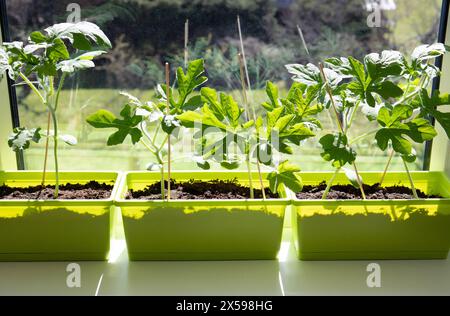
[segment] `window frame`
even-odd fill
[[[5,76],[6,80],[2,80],[0,90],[7,90],[7,96],[4,95],[0,96],[0,108],[2,112],[4,111],[5,115],[0,115],[0,124],[2,125],[0,136],[2,140],[7,139],[3,136],[6,131],[2,130],[11,127],[13,128],[20,127],[20,121],[16,91],[12,81],[8,76]],[[3,148],[7,146],[1,140],[0,165],[1,169],[13,169],[24,170],[25,168],[24,157],[23,152],[17,152],[14,160],[14,153],[9,149]],[[6,0],[0,0],[0,44],[4,41],[10,41],[10,37],[8,25],[8,18],[6,8]],[[16,161],[14,166],[12,161]],[[5,104],[9,103],[9,107]]]
[[[442,156],[442,152],[446,152],[450,151],[450,146],[448,140],[438,136],[437,139],[425,142],[425,146],[422,170],[436,169],[436,166],[440,166],[445,169],[450,173],[450,157]],[[6,82],[7,86],[8,96],[0,95],[0,110],[10,112],[3,116],[0,116],[0,124],[4,127],[10,126],[13,128],[20,126],[20,119],[16,91],[11,80],[7,78]],[[450,0],[442,0],[439,30],[438,33],[438,42],[445,43],[449,43],[450,39],[447,40],[447,34],[448,24],[449,6]],[[10,41],[9,25],[6,4],[6,0],[0,0],[0,44],[2,41]],[[0,168],[4,170],[7,165],[8,167],[11,160],[14,160],[13,154],[7,154],[1,145],[0,147]],[[432,85],[432,90],[438,90],[441,86],[441,82],[450,82],[450,72],[448,73],[442,73],[441,77],[435,78]],[[22,151],[16,154],[16,168],[19,170],[25,170],[24,156]],[[440,57],[436,59],[435,65],[442,71],[444,58]],[[1,139],[5,139],[3,128],[0,132]],[[443,146],[447,150],[438,150],[435,148]],[[9,101],[9,107],[2,105]],[[444,160],[444,166],[442,167],[442,163],[437,163]],[[1,81],[0,85],[4,85],[5,81]],[[439,129],[439,133],[443,133],[443,129]],[[435,125],[434,119],[432,119],[432,124]],[[450,57],[448,59],[450,63]]]

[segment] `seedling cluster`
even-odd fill
[[[326,132],[318,141],[322,148],[321,157],[335,168],[335,173],[328,183],[322,199],[326,199],[336,175],[343,169],[352,184],[360,189],[362,198],[365,199],[364,183],[356,163],[357,153],[353,144],[372,135],[381,151],[390,151],[380,187],[394,154],[400,155],[409,178],[413,196],[418,197],[408,166],[417,159],[413,144],[420,144],[433,139],[437,134],[430,119],[440,123],[450,139],[450,114],[440,110],[441,106],[450,104],[450,96],[436,91],[430,92],[428,88],[433,79],[439,75],[439,69],[430,62],[445,53],[446,46],[439,44],[418,46],[408,58],[396,50],[369,54],[361,61],[351,57],[330,58],[317,66],[292,64],[286,66],[294,81],[285,98],[281,97],[277,86],[269,81],[266,86],[267,102],[257,104],[248,98],[248,81],[244,53],[238,55],[242,88],[242,101],[238,102],[232,95],[207,86],[204,61],[200,59],[189,62],[185,53],[185,69],[179,66],[172,86],[170,82],[170,66],[166,64],[166,82],[157,86],[153,101],[143,101],[125,92],[121,93],[126,99],[118,116],[105,108],[87,117],[87,122],[96,129],[117,129],[107,140],[108,147],[122,144],[129,136],[133,145],[143,145],[153,157],[148,170],[161,172],[161,199],[170,199],[172,150],[181,128],[191,129],[197,144],[193,159],[202,169],[211,169],[211,163],[216,162],[226,169],[237,169],[243,164],[247,170],[251,197],[255,198],[254,187],[259,187],[265,200],[263,169],[268,169],[269,190],[280,194],[284,186],[295,192],[303,190],[298,168],[283,157],[294,153],[294,148],[302,145],[303,141],[314,136],[323,127],[317,115],[323,111],[329,111],[335,122],[335,130]],[[60,105],[60,94],[68,75],[95,66],[93,59],[105,53],[112,44],[98,26],[88,22],[56,24],[42,32],[32,32],[27,43],[18,42],[4,43],[0,48],[0,75],[8,74],[11,79],[30,88],[37,96],[48,114],[47,129],[22,127],[14,129],[7,143],[15,151],[25,150],[42,139],[47,139],[42,185],[45,184],[49,139],[54,142],[54,161],[56,173],[55,199],[58,197],[59,182],[58,141],[73,145],[77,143],[75,137],[59,133],[57,113]],[[352,139],[352,125],[361,111],[368,120],[377,122],[377,128]],[[259,185],[254,184],[252,172],[254,165],[259,176]]]
[[[89,22],[81,22],[77,23],[65,23],[57,24],[45,29],[43,33],[38,31],[31,33],[29,37],[28,43],[18,42],[4,43],[0,48],[0,77],[7,73],[11,79],[20,84],[25,84],[35,93],[43,107],[48,113],[47,131],[42,131],[41,127],[29,129],[23,127],[15,129],[7,142],[14,151],[26,150],[32,142],[38,143],[43,137],[47,139],[42,183],[44,187],[47,163],[48,145],[50,138],[54,143],[54,162],[56,174],[56,184],[54,197],[58,198],[59,184],[59,172],[58,149],[60,140],[71,146],[78,144],[76,138],[70,135],[60,134],[57,115],[60,103],[60,93],[68,76],[82,70],[95,67],[93,59],[105,53],[105,49],[111,48],[111,44],[108,38],[98,26]],[[53,123],[53,130],[49,129]]]

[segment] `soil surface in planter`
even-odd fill
[[[367,199],[375,200],[384,199],[414,199],[412,191],[410,188],[402,186],[379,187],[378,183],[373,185],[364,185],[364,189]],[[351,185],[333,185],[326,199],[339,199],[343,200],[362,199],[360,190]],[[317,186],[305,185],[302,192],[297,193],[297,199],[321,199],[327,185],[325,182],[323,182]],[[443,198],[440,196],[432,195],[428,195],[417,189],[416,190],[419,198]]]
[[[78,199],[83,200],[106,199],[110,198],[112,192],[113,186],[103,183],[99,183],[95,181],[84,184],[65,184],[60,186],[58,199],[65,200],[73,200]],[[53,200],[54,196],[55,186],[51,186],[49,185],[44,187],[40,186],[36,186],[23,188],[16,188],[3,185],[4,186],[0,186],[0,199],[10,200],[25,199],[30,200],[34,199]]]
[[[176,200],[205,200],[216,199],[220,200],[241,199],[250,199],[250,188],[241,185],[235,180],[229,181],[215,180],[205,182],[195,180],[191,180],[186,182],[171,182],[171,199]],[[143,190],[139,191],[130,190],[127,195],[126,199],[151,200],[161,200],[161,182],[158,182],[149,186]],[[259,181],[254,181],[254,194],[255,198],[262,198],[262,191],[255,188],[259,187]],[[270,190],[265,188],[266,198],[278,198],[278,194],[272,194]],[[167,181],[164,186],[167,188]]]

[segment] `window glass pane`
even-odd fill
[[[265,100],[264,87],[267,80],[275,81],[284,94],[291,78],[283,66],[289,63],[317,62],[331,56],[353,56],[360,58],[369,52],[378,52],[384,49],[394,49],[410,53],[415,45],[436,42],[441,0],[357,0],[339,1],[317,0],[189,0],[77,0],[61,1],[39,0],[6,0],[12,40],[25,40],[30,31],[76,18],[79,7],[81,19],[97,23],[113,41],[114,48],[97,62],[98,67],[68,79],[61,95],[63,110],[59,112],[61,130],[78,138],[79,144],[74,147],[64,146],[61,151],[61,169],[144,169],[151,159],[145,148],[129,144],[113,147],[106,147],[107,130],[94,130],[85,123],[86,115],[106,107],[117,114],[125,98],[119,96],[118,91],[125,90],[145,100],[152,96],[156,83],[163,81],[163,63],[169,60],[173,69],[184,64],[185,21],[189,19],[189,59],[205,58],[210,86],[231,92],[241,99],[237,54],[240,48],[237,20],[239,14],[241,23],[252,93],[250,97],[256,107]],[[17,86],[21,126],[46,128],[47,114],[34,95],[25,87]],[[387,159],[375,145],[373,136],[356,145],[361,170],[381,170]],[[312,139],[296,152],[293,160],[298,161],[303,170],[328,170],[332,167],[321,159],[317,139]],[[43,164],[43,143],[25,152],[27,169],[40,169]],[[371,130],[371,124],[359,113],[350,135],[355,137]],[[179,158],[174,167],[178,169],[195,168],[195,164],[181,152],[174,155]],[[321,117],[325,131],[334,125],[325,112]],[[419,158],[414,165],[416,169],[421,169],[423,146],[417,148]],[[176,150],[182,151],[183,146],[189,147],[191,138],[188,134]],[[403,168],[398,159],[393,162],[392,169]],[[375,1],[381,10],[373,10]]]

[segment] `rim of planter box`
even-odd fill
[[[294,206],[309,205],[326,205],[330,204],[349,205],[367,204],[368,205],[409,205],[423,205],[450,204],[450,197],[446,198],[430,198],[408,199],[375,199],[365,200],[359,199],[355,200],[339,199],[328,199],[324,200],[320,199],[298,199],[295,193],[289,192],[292,197],[292,202]],[[434,174],[441,176],[445,179],[450,182],[450,180],[443,171],[412,171],[410,174],[418,176]],[[321,171],[319,172],[301,172],[301,176],[314,174],[323,175],[331,175],[331,172]],[[371,171],[369,172],[360,172],[361,175],[376,175],[381,176],[383,172],[375,172]],[[397,171],[387,172],[387,175],[400,174],[406,174],[405,172]],[[402,184],[407,187],[409,183]],[[325,176],[322,180],[326,180]],[[413,179],[417,181],[419,179]]]
[[[243,202],[245,206],[272,205],[291,205],[291,198],[288,197],[275,199],[274,198],[268,199],[229,199],[225,200],[215,199],[193,199],[179,200],[173,199],[169,201],[165,200],[151,200],[125,199],[121,197],[122,190],[126,184],[127,179],[130,174],[140,174],[144,175],[150,173],[159,174],[159,172],[139,171],[129,171],[123,173],[120,185],[120,189],[117,193],[116,206],[133,206],[145,204],[146,205],[170,205],[171,207],[184,206],[205,206],[213,204],[216,206],[242,206]],[[172,175],[186,174],[186,175],[190,174],[194,180],[204,180],[196,178],[196,175],[209,173],[218,175],[222,174],[239,173],[243,173],[247,174],[247,172],[241,171],[232,171],[216,170],[212,171],[190,170],[178,170],[172,172]],[[258,185],[256,183],[254,188],[258,189]],[[263,172],[263,176],[267,174],[267,172]]]
[[[78,176],[76,180],[73,181],[76,182],[81,180],[102,182],[101,180],[95,179],[95,174],[100,175],[115,177],[112,191],[109,198],[105,199],[59,199],[53,200],[37,199],[13,199],[15,200],[0,199],[0,206],[19,206],[17,205],[38,206],[76,206],[90,204],[103,205],[101,204],[109,205],[113,203],[120,188],[120,183],[124,173],[117,171],[88,171],[82,170],[78,171],[63,171],[59,172],[61,183],[70,182],[65,180],[65,176],[70,175],[77,174]],[[39,180],[42,175],[42,171],[38,171],[32,170],[33,171],[22,170],[16,171],[4,170],[0,172],[0,179],[3,174],[12,174],[16,176],[16,182],[30,182],[30,174]],[[47,180],[53,184],[55,172],[51,171],[47,172]]]

